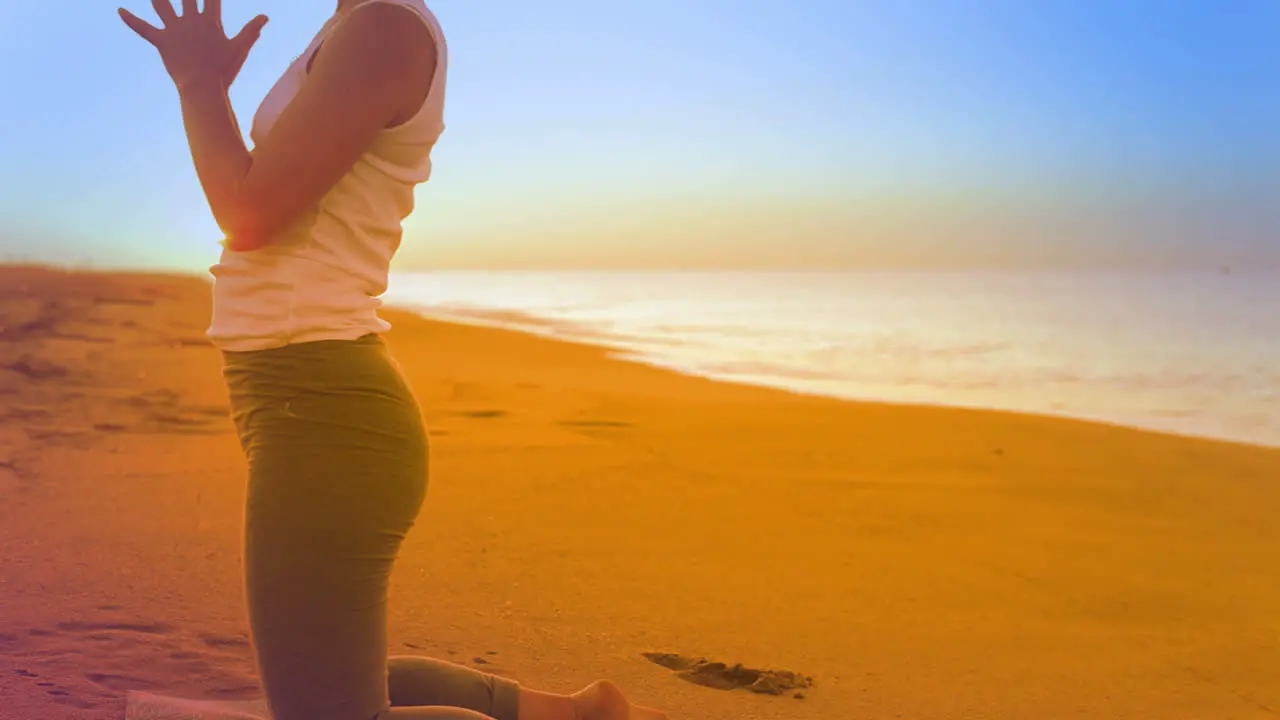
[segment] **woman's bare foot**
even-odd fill
[[[653,709],[632,705],[614,683],[602,679],[569,696],[574,707],[577,720],[667,720],[667,716],[663,713]]]

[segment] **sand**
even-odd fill
[[[391,651],[434,655],[481,667],[541,688],[566,692],[603,676],[676,719],[1031,718],[1275,718],[1280,703],[1280,451],[1006,413],[841,402],[701,380],[617,360],[599,348],[391,313],[390,347],[405,368],[432,429],[434,466],[426,509],[393,576]],[[238,555],[245,466],[229,422],[218,354],[202,339],[209,308],[208,286],[195,277],[60,272],[0,267],[0,719],[121,718],[126,689],[231,700],[258,696],[241,597]],[[812,687],[777,695],[694,685],[676,671],[700,658],[812,678]]]

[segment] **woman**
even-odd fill
[[[254,151],[247,150],[228,102],[228,90],[267,20],[260,15],[232,39],[221,28],[221,0],[184,0],[180,16],[167,0],[152,0],[163,26],[159,29],[121,9],[123,21],[157,48],[177,89],[195,168],[215,218],[226,236],[221,261],[214,266],[214,311],[208,336],[222,352],[236,430],[249,463],[244,552],[249,616],[261,679],[275,720],[345,720],[495,717],[500,720],[657,719],[662,714],[631,706],[611,682],[600,681],[570,696],[531,691],[507,680],[432,659],[386,657],[386,588],[397,552],[425,497],[428,447],[418,404],[379,336],[390,327],[376,314],[404,219],[412,210],[414,186],[429,178],[431,149],[442,132],[447,54],[441,29],[421,0],[340,0],[336,12],[269,93],[253,120]]]

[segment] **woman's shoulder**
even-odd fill
[[[367,0],[344,13],[328,34],[325,46],[341,46],[344,51],[373,65],[408,62],[413,64],[430,59],[440,60],[442,49],[442,35],[438,30],[438,24],[420,0]],[[421,22],[407,21],[409,15],[419,18]]]
[[[352,18],[363,16],[370,22],[374,22],[371,18],[377,16],[382,23],[402,23],[410,16],[417,18],[428,30],[436,41],[443,42],[443,31],[439,20],[423,0],[366,0],[345,12],[346,17],[339,21],[339,26]]]

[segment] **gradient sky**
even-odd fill
[[[577,0],[439,0],[433,4],[449,38],[451,69],[445,134],[435,153],[436,175],[421,191],[396,269],[451,267],[681,266],[1074,263],[1280,264],[1280,0],[941,0],[925,1]],[[0,12],[0,250],[4,258],[202,271],[216,260],[218,234],[190,166],[174,92],[154,51],[122,26],[110,2],[4,2]],[[265,91],[333,9],[331,0],[223,0],[229,28],[263,11],[272,19],[232,94],[244,128]],[[151,18],[147,0],[131,0],[130,9]]]

